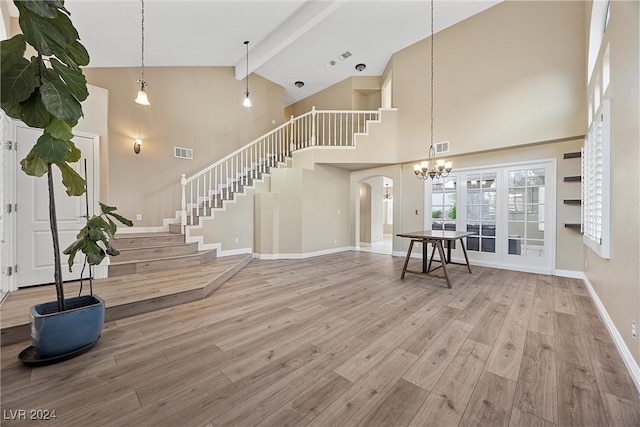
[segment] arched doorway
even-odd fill
[[[358,246],[361,251],[365,251],[386,254],[392,254],[393,229],[393,180],[384,176],[375,176],[360,181],[359,186],[359,216],[358,220],[359,232],[359,239]]]

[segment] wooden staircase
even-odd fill
[[[197,243],[186,244],[182,234],[166,233],[142,233],[140,234],[120,234],[113,241],[113,246],[121,252],[119,256],[111,258],[108,276],[113,277],[124,275],[207,264],[216,258],[216,250],[198,251]]]
[[[201,217],[213,217],[215,210],[225,209],[226,203],[234,201],[237,196],[245,194],[246,189],[253,188],[256,182],[263,180],[264,176],[269,174],[272,168],[277,168],[287,164],[291,160],[290,153],[280,155],[271,155],[261,159],[259,163],[253,164],[251,169],[231,180],[223,187],[213,192],[214,193],[205,199],[200,200],[196,206],[192,204],[187,208],[186,226],[199,225]],[[170,224],[169,229],[170,233],[183,234],[179,224]]]

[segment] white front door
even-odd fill
[[[23,287],[54,282],[53,246],[49,222],[49,202],[46,175],[39,178],[28,176],[19,170],[16,177],[17,187],[17,204],[18,208],[17,231],[18,287]],[[85,222],[86,207],[84,195],[79,197],[69,197],[62,184],[59,170],[53,165],[56,210],[61,252],[73,241]],[[75,135],[73,141],[83,154],[80,161],[71,165],[84,178],[84,159],[87,159],[89,210],[92,215],[95,206],[94,197],[95,180],[94,167],[95,144],[96,138]],[[22,125],[16,125],[16,139],[18,144],[17,159],[22,160],[42,133],[42,130],[29,128]],[[63,280],[77,280],[80,276],[84,256],[77,256],[72,273],[68,272],[67,255],[62,255]]]

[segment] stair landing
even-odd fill
[[[252,261],[252,255],[246,254],[213,259],[206,264],[181,268],[125,275],[93,280],[94,293],[106,300],[106,322],[112,321],[204,298]],[[24,288],[9,294],[0,306],[1,346],[30,340],[30,328],[29,307],[35,304],[56,300],[54,285],[45,285],[36,287]],[[70,297],[78,294],[79,282],[65,283],[65,297]],[[87,294],[89,283],[85,281],[83,294]]]

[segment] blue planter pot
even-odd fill
[[[63,312],[57,312],[57,302],[51,302],[35,305],[30,308],[30,314],[32,318],[31,335],[31,342],[40,357],[55,357],[74,352],[95,342],[99,337],[104,323],[105,311],[105,301],[96,295],[65,299],[65,305],[71,308]]]

